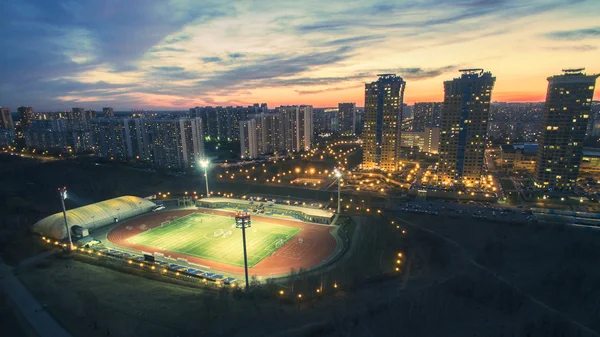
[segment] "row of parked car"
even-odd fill
[[[437,210],[428,208],[422,207],[419,205],[406,204],[404,208],[402,208],[402,211],[412,213],[427,214],[436,216],[440,214]]]

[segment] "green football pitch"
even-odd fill
[[[243,257],[242,234],[241,229],[235,228],[234,221],[231,217],[194,213],[169,222],[129,238],[125,241],[130,243],[163,250],[211,260],[237,266],[243,266]],[[295,236],[302,229],[293,227],[262,222],[252,221],[252,227],[246,229],[246,238],[249,268],[253,266],[273,253],[286,242]]]

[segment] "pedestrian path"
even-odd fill
[[[45,306],[39,303],[12,272],[12,267],[5,264],[0,261],[0,286],[5,292],[20,311],[22,315],[27,321],[36,333],[41,337],[69,337],[70,335],[46,310]]]

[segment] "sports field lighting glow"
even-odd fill
[[[207,198],[210,194],[209,192],[208,177],[207,170],[209,165],[209,161],[205,159],[204,160],[200,160],[199,165],[204,168],[204,172],[206,187],[206,192]]]
[[[64,222],[66,229],[68,240],[69,248],[69,252],[73,247],[71,235],[71,231],[68,224],[67,219],[67,215],[64,200],[67,199],[67,191],[66,187],[61,188],[58,188],[59,194],[59,196],[61,200],[62,209],[63,209]]]
[[[284,295],[284,290],[280,290],[279,293],[280,295]]]

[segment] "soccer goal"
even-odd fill
[[[219,229],[214,232],[214,237],[217,237],[223,235],[224,232],[223,229]]]
[[[226,238],[232,234],[232,231],[230,230],[226,232],[221,236],[224,238]]]

